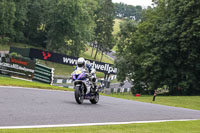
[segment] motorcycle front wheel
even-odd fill
[[[75,99],[78,104],[82,104],[84,99],[84,96],[80,88],[79,87],[75,87],[75,93],[74,91],[75,97]]]
[[[96,93],[94,97],[94,99],[90,99],[90,102],[93,104],[97,104],[99,100],[99,93]]]

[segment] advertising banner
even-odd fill
[[[31,80],[33,79],[34,72],[35,66],[35,61],[31,60],[29,60],[17,57],[0,57],[0,74],[1,74],[23,78]]]
[[[78,58],[76,57],[69,56],[61,54],[45,51],[31,48],[30,48],[30,52],[29,54],[30,58],[34,58],[44,60],[53,62],[62,64],[69,65],[73,66],[77,64],[77,62]],[[118,73],[117,72],[117,68],[114,68],[112,64],[105,63],[89,60],[90,62],[96,70],[97,71],[105,73],[114,74]]]

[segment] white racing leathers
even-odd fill
[[[90,72],[86,69],[88,68],[81,67],[77,67],[76,70],[79,70],[84,71],[87,76],[87,79],[85,81],[81,81],[85,84],[87,90],[86,93],[86,94],[90,93],[91,89],[91,88],[95,88],[96,84],[96,73],[95,75],[96,70],[92,68],[91,73],[88,73]]]

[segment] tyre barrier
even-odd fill
[[[2,62],[2,58],[4,58],[6,57],[8,59],[6,59],[7,61],[5,62],[5,59],[4,60],[4,62],[8,64],[11,67],[2,67],[5,70],[1,70],[4,71],[5,71],[7,75],[21,79],[28,79],[30,81],[42,82],[43,83],[52,84],[53,80],[54,73],[54,69],[52,68],[47,67],[43,65],[35,63],[36,62],[28,58],[18,57],[16,57],[16,60],[14,56],[10,56],[8,53],[8,51],[0,51],[0,62]],[[32,75],[31,74],[26,72],[28,70],[26,69],[30,69],[33,70]],[[13,76],[14,73],[18,73],[18,76],[16,75]],[[12,63],[14,63],[16,64],[15,67],[14,67]],[[19,76],[19,74],[24,75],[26,76]],[[1,68],[1,66],[0,65],[0,70]],[[4,72],[3,74],[5,75]],[[18,66],[20,67],[17,67]],[[1,71],[0,72],[1,74]]]
[[[36,64],[34,74],[33,81],[41,82],[43,83],[52,84],[53,82],[54,72],[54,68],[50,68],[40,64]]]

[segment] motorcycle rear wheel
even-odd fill
[[[82,104],[84,99],[84,96],[80,90],[79,87],[75,87],[75,93],[74,91],[76,101],[78,104]]]

